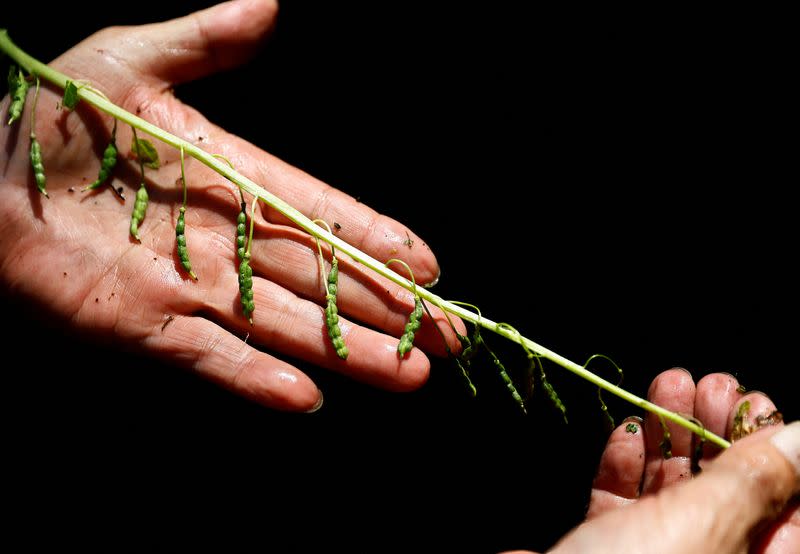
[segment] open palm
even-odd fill
[[[193,281],[179,265],[174,230],[181,199],[179,155],[174,149],[159,147],[162,168],[145,172],[150,201],[138,243],[127,231],[135,193],[140,181],[138,164],[129,157],[131,130],[121,125],[115,134],[120,156],[111,185],[124,191],[124,204],[107,185],[89,193],[80,190],[95,179],[113,124],[111,118],[81,104],[72,112],[59,108],[60,91],[42,86],[36,111],[36,134],[43,148],[49,200],[36,191],[28,157],[32,90],[21,121],[0,130],[2,181],[0,188],[0,277],[3,289],[24,299],[37,312],[85,335],[156,356],[192,370],[239,393],[274,408],[303,411],[318,408],[322,397],[313,382],[295,367],[253,346],[301,359],[391,390],[411,390],[427,379],[430,361],[416,348],[402,361],[396,353],[397,339],[414,304],[410,293],[359,268],[347,259],[340,261],[339,304],[342,332],[351,354],[340,361],[327,339],[323,312],[324,291],[313,240],[269,208],[257,212],[253,248],[255,308],[252,327],[242,314],[239,302],[234,236],[240,198],[235,186],[191,158],[186,165],[189,200],[185,232],[197,281]],[[311,217],[337,224],[337,235],[380,260],[401,256],[411,265],[418,283],[433,282],[439,273],[435,258],[420,239],[410,249],[403,242],[415,236],[403,226],[219,128],[173,96],[171,86],[242,62],[268,33],[275,16],[275,4],[266,0],[228,2],[187,17],[160,24],[102,30],[62,55],[51,65],[74,79],[86,81],[118,105],[209,151],[226,157],[241,172]],[[445,346],[426,317],[417,343],[429,352],[442,353]],[[10,100],[4,99],[1,112],[5,115]]]

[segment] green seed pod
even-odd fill
[[[8,88],[11,101],[8,111],[9,116],[8,125],[10,125],[21,117],[24,107],[27,92],[30,86],[23,73],[21,68],[18,68],[12,65],[9,70],[8,79]]]
[[[342,359],[346,359],[349,355],[349,351],[341,335],[341,330],[339,324],[338,309],[336,304],[338,291],[338,259],[333,256],[331,264],[331,269],[328,276],[328,291],[326,296],[327,304],[325,312],[325,317],[328,334],[338,356]]]
[[[42,159],[41,147],[34,133],[30,133],[30,161],[33,169],[34,177],[38,189],[44,196],[50,198],[46,190],[46,177]]]
[[[253,322],[251,315],[255,309],[254,300],[253,288],[252,269],[250,265],[250,259],[251,257],[249,252],[245,252],[239,267],[239,279],[240,299],[244,316],[247,317],[252,326]]]
[[[456,331],[457,337],[461,344],[462,349],[458,359],[468,371],[470,368],[472,359],[477,355],[480,348],[483,344],[483,340],[480,333],[480,325],[474,325],[473,334],[472,339],[457,332]]]
[[[238,259],[242,260],[244,256],[246,243],[246,205],[243,201],[241,205],[241,210],[237,217],[236,246]]]
[[[500,376],[516,404],[519,406],[523,413],[527,413],[526,407],[524,402],[507,372],[504,366],[497,356],[492,351],[486,348],[490,355],[495,366],[499,371]]]
[[[560,411],[565,423],[568,423],[566,408],[556,391],[547,378],[543,367],[540,363],[539,367],[540,371],[540,380],[543,388],[554,407]]]
[[[96,189],[106,182],[117,162],[118,152],[114,138],[113,137],[104,152],[97,180],[84,188],[83,191]]]
[[[403,357],[412,349],[415,336],[415,333],[419,330],[421,323],[421,319],[423,315],[423,308],[421,299],[419,296],[415,296],[415,305],[414,309],[411,313],[405,326],[404,332],[399,341],[397,350],[400,356]]]
[[[176,231],[177,249],[179,258],[183,267],[187,271],[191,278],[197,280],[197,277],[192,268],[186,243],[185,228],[185,206],[181,206],[179,209],[179,216],[176,225]]]
[[[140,241],[139,226],[143,221],[145,217],[149,199],[144,182],[142,182],[137,192],[131,219],[130,230],[131,235],[138,241]]]

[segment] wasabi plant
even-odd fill
[[[207,152],[190,141],[172,134],[142,118],[121,108],[88,83],[79,82],[30,56],[11,41],[5,29],[0,29],[0,48],[13,62],[9,77],[9,87],[12,99],[8,124],[14,124],[21,116],[30,82],[34,80],[38,92],[39,80],[43,79],[65,91],[61,104],[68,110],[83,102],[121,122],[130,125],[133,130],[131,156],[139,162],[141,181],[131,214],[130,233],[138,242],[149,199],[145,182],[144,167],[157,168],[159,164],[158,153],[149,139],[138,139],[137,131],[180,151],[182,166],[183,201],[176,227],[179,260],[186,271],[194,278],[185,243],[185,215],[188,186],[183,165],[184,156],[191,156],[235,184],[240,190],[241,206],[236,219],[236,245],[239,262],[239,291],[243,314],[251,323],[254,309],[252,269],[250,265],[255,210],[259,201],[281,214],[317,241],[320,257],[320,268],[326,299],[325,318],[328,334],[337,355],[344,360],[349,352],[338,325],[338,310],[336,304],[338,269],[337,250],[363,267],[410,291],[414,295],[415,304],[398,345],[399,363],[413,347],[414,336],[430,303],[443,311],[455,331],[450,315],[455,316],[473,327],[471,337],[456,334],[463,348],[457,356],[447,347],[448,354],[455,361],[473,396],[477,393],[469,374],[475,370],[480,352],[486,354],[512,399],[524,413],[533,393],[533,384],[538,372],[542,388],[566,420],[566,409],[545,377],[543,361],[547,361],[566,369],[595,386],[657,416],[665,432],[661,444],[664,457],[672,455],[667,421],[690,430],[703,440],[725,448],[731,445],[728,441],[708,431],[697,421],[665,409],[627,391],[589,370],[587,366],[594,356],[581,365],[568,359],[522,335],[511,325],[495,322],[484,316],[472,304],[445,300],[428,289],[417,287],[412,274],[410,280],[388,268],[391,263],[406,263],[396,258],[382,263],[335,235],[327,224],[322,226],[236,170],[221,156]],[[521,346],[528,359],[526,386],[522,395],[502,363],[486,343],[480,331],[489,331]],[[41,147],[35,137],[35,96],[31,115],[30,156],[37,188],[47,197]],[[109,178],[117,157],[115,136],[112,132],[111,142],[104,153],[98,180],[87,188],[96,188]],[[321,241],[330,245],[331,269],[325,277]],[[245,191],[252,196],[249,235],[245,240],[246,214]],[[601,408],[607,415],[607,407],[600,396]],[[412,247],[410,236],[405,246]]]

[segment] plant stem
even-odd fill
[[[213,154],[209,154],[192,143],[176,136],[121,108],[90,87],[83,87],[78,90],[79,98],[112,116],[177,149],[183,149],[186,153],[209,167],[255,197],[253,208],[259,199],[286,217],[309,234],[328,243],[368,268],[446,311],[474,324],[479,325],[525,347],[582,378],[644,410],[651,412],[687,429],[724,448],[730,447],[730,443],[686,418],[656,405],[629,392],[587,370],[580,365],[538,344],[531,340],[471,311],[443,299],[424,288],[416,288],[413,283],[388,268],[384,264],[320,227],[295,208],[236,171]],[[25,53],[11,41],[5,29],[0,29],[0,49],[30,73],[46,80],[63,89],[70,78]],[[248,243],[248,252],[252,241],[251,237]]]

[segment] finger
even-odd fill
[[[440,275],[440,269],[432,250],[419,236],[402,224],[370,208],[349,195],[326,184],[298,169],[238,138],[231,137],[225,150],[231,150],[235,165],[256,182],[263,183],[266,189],[289,203],[310,219],[321,219],[327,222],[336,236],[382,262],[395,258],[401,259],[411,266],[417,284],[428,285],[435,283]],[[264,209],[265,218],[274,223],[293,225],[288,219],[272,208]],[[398,265],[391,268],[408,278],[406,270]]]
[[[278,9],[275,0],[237,0],[222,3],[183,17],[160,23],[133,28],[123,40],[129,47],[135,40],[136,48],[129,50],[138,54],[129,60],[142,76],[157,78],[169,85],[178,84],[234,67],[244,62],[253,54],[268,35],[274,25]]]
[[[735,403],[743,397],[739,390],[739,384],[736,378],[726,373],[713,373],[703,377],[697,384],[695,403],[695,416],[707,430],[721,437],[727,436],[730,415]],[[705,443],[703,451],[703,458],[707,459],[721,451],[719,446],[709,443]]]
[[[305,412],[314,411],[320,407],[322,402],[322,394],[310,379],[298,369],[265,353],[259,351],[205,318],[193,316],[178,316],[165,323],[160,332],[156,331],[145,339],[145,346],[152,349],[162,358],[194,371],[200,375],[236,393],[274,409]]]
[[[726,434],[733,443],[763,427],[775,425],[782,425],[782,417],[769,397],[763,393],[757,391],[753,391],[741,397],[733,406],[728,415],[727,422]]]
[[[690,464],[691,444],[691,432],[682,427],[672,423],[667,423],[671,439],[672,458],[664,460],[660,444],[664,434],[659,417],[648,412],[645,419],[646,462],[642,493],[646,494],[655,491],[691,476]],[[648,392],[648,400],[666,409],[689,417],[693,416],[695,399],[695,385],[690,373],[683,368],[674,368],[660,374],[652,383]]]
[[[238,287],[236,275],[231,272],[220,277],[211,288],[198,288],[199,300],[204,304],[205,310],[227,326],[238,328],[241,333],[250,332],[250,341],[321,367],[329,368],[355,379],[387,390],[404,391],[419,388],[427,380],[430,368],[429,359],[418,349],[414,349],[402,360],[397,353],[398,339],[355,324],[342,317],[339,318],[341,334],[350,353],[345,361],[338,357],[328,336],[323,308],[317,304],[300,298],[274,283],[258,277],[253,278],[255,308],[252,327],[243,316],[237,295]]]
[[[602,454],[597,473],[592,488],[587,518],[592,518],[605,512],[633,502],[639,495],[645,464],[645,441],[641,418],[632,417],[627,419],[613,431]]]
[[[312,237],[301,231],[259,221],[253,241],[251,263],[254,273],[280,285],[304,299],[324,306],[326,293],[326,278],[320,275],[318,250]],[[338,308],[340,313],[397,337],[402,334],[409,315],[415,306],[413,293],[367,270],[359,264],[354,264],[346,257],[339,260],[339,279]],[[186,235],[196,274],[203,282],[210,276],[238,267],[233,240],[235,227],[233,221],[221,223],[213,212],[210,216],[203,210],[192,209],[186,215]],[[446,356],[446,347],[457,352],[460,344],[444,313],[434,306],[429,306],[434,319],[424,314],[414,344],[426,351],[438,356]],[[186,275],[178,263],[174,233],[165,231],[177,218],[177,209],[173,207],[171,216],[163,222],[153,223],[145,240],[147,245],[164,256],[176,260],[175,271],[180,275]],[[455,327],[462,334],[467,333],[464,324],[458,318],[450,317]],[[325,275],[329,269],[330,250],[324,245]],[[205,205],[203,196],[195,195],[192,202],[199,206]],[[159,233],[159,224],[166,229]]]
[[[400,336],[414,306],[414,294],[350,261],[347,257],[339,257],[338,307],[340,312],[352,318],[395,336]],[[326,281],[320,276],[318,251],[311,237],[295,230],[273,226],[267,232],[269,237],[254,239],[252,264],[254,271],[268,279],[285,287],[302,297],[318,303],[324,301]],[[461,346],[442,311],[434,306],[430,306],[435,322],[425,313],[415,344],[427,351],[439,356],[446,355],[446,346],[455,351]],[[463,323],[456,317],[452,321],[461,334],[466,333]],[[330,252],[325,246],[325,275],[329,269]],[[444,339],[434,327],[434,322],[444,334]]]

